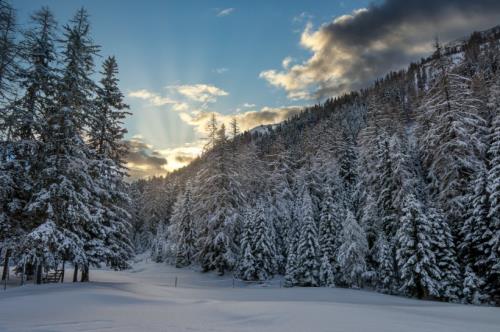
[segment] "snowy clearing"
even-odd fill
[[[316,288],[279,288],[279,279],[264,287],[256,285],[246,286],[239,282],[233,289],[231,276],[220,278],[212,274],[204,274],[188,269],[179,269],[163,264],[140,262],[132,270],[120,272],[100,270],[91,272],[92,283],[71,283],[36,286],[30,285],[9,289],[0,293],[0,331],[193,331],[398,331],[498,331],[500,326],[500,312],[499,308],[460,305],[416,300],[380,294],[361,290]],[[178,287],[172,288],[177,275]],[[65,279],[70,280],[69,270]]]

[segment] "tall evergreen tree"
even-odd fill
[[[192,214],[193,212],[193,203],[191,191],[191,184],[187,182],[185,190],[175,204],[172,219],[172,223],[177,225],[179,234],[177,243],[176,266],[181,267],[188,266],[193,262],[195,253],[195,235],[194,222]]]
[[[349,210],[346,215],[345,219],[343,223],[340,238],[341,244],[338,249],[337,258],[341,273],[342,282],[348,286],[357,287],[362,287],[362,275],[366,269],[366,263],[365,258],[368,250],[368,246],[365,233],[356,220],[353,213]]]
[[[230,159],[230,151],[223,124],[217,133],[217,142],[215,148],[206,156],[211,162],[197,174],[196,189],[197,206],[195,208],[197,217],[201,224],[201,236],[199,240],[199,247],[198,260],[205,271],[216,270],[222,275],[228,269],[232,268],[237,261],[234,229],[238,221],[239,215],[238,207],[242,200],[240,185],[236,180],[237,174],[236,170]]]
[[[432,250],[432,224],[424,213],[422,204],[418,201],[414,194],[409,193],[404,197],[400,226],[397,233],[397,260],[402,284],[400,289],[404,294],[421,298],[432,296],[439,296],[439,283],[441,272],[437,264],[434,252]]]

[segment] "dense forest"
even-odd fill
[[[196,264],[204,271],[228,272],[245,281],[263,281],[282,274],[286,286],[367,288],[385,293],[455,302],[500,304],[500,27],[472,34],[470,38],[443,45],[436,41],[433,54],[406,69],[390,73],[365,89],[329,99],[282,123],[241,133],[235,120],[228,129],[213,116],[207,125],[207,141],[203,154],[187,166],[166,176],[125,183],[127,148],[123,123],[129,109],[118,86],[118,67],[115,57],[105,57],[100,71],[95,66],[101,49],[92,39],[88,13],[81,8],[66,25],[59,28],[51,11],[44,7],[32,15],[30,24],[18,26],[15,11],[7,1],[0,0],[0,248],[4,263],[3,279],[10,261],[19,273],[40,276],[42,270],[54,269],[69,261],[85,282],[89,280],[89,267],[105,265],[123,270],[134,253],[150,252],[153,260],[183,267]]]
[[[117,269],[128,267],[127,261],[134,252],[130,237],[130,216],[125,208],[129,201],[124,178],[126,174],[125,161],[127,147],[124,141],[125,130],[122,125],[128,108],[118,87],[118,67],[114,57],[105,58],[100,73],[96,73],[95,61],[99,54],[99,46],[92,40],[88,14],[85,9],[79,9],[69,23],[59,28],[51,11],[46,7],[32,14],[30,23],[21,25],[16,22],[15,11],[8,2],[0,0],[0,248],[4,264],[2,279],[6,278],[9,262],[28,275],[35,275],[39,283],[43,270],[59,268],[66,260],[75,266],[74,282],[80,267],[82,281],[89,280],[89,267],[104,264]]]
[[[384,293],[468,303],[500,303],[500,27],[488,31],[472,34],[470,38],[443,45],[436,41],[433,55],[400,71],[390,73],[366,89],[327,100],[282,123],[241,133],[235,120],[228,129],[213,117],[207,127],[208,139],[203,155],[186,167],[166,176],[137,181],[130,186],[133,243],[138,251],[150,250],[154,260],[184,267],[195,263],[205,271],[215,270],[221,275],[229,271],[242,280],[261,281],[284,274],[286,286],[330,286],[374,289]]]

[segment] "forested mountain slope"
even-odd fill
[[[368,287],[386,293],[473,303],[500,302],[500,27],[442,46],[437,43],[433,55],[377,81],[369,88],[327,100],[276,126],[261,130],[239,134],[236,123],[228,130],[213,119],[210,124],[206,152],[190,165],[165,177],[138,181],[131,186],[134,239],[138,250],[151,248],[154,259],[180,265],[199,264],[204,270],[231,271],[244,280],[262,280],[284,273],[287,286],[319,286]]]

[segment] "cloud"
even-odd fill
[[[287,57],[285,57],[282,62],[282,66],[284,69],[288,69],[293,60],[293,58],[289,56]]]
[[[204,144],[203,140],[198,140],[193,142],[182,145],[178,147],[160,150],[160,153],[167,159],[168,163],[167,169],[171,171],[183,167],[187,165],[201,154]]]
[[[227,16],[234,12],[235,8],[227,8],[219,10],[218,9],[217,15],[218,17],[222,17]]]
[[[252,103],[244,103],[242,106],[242,107],[247,108],[254,108],[256,105]]]
[[[141,135],[136,135],[127,141],[129,148],[129,153],[126,159],[129,170],[130,178],[135,179],[163,175],[182,167],[188,164],[201,154],[203,145],[203,141],[199,140],[191,143],[187,143],[177,147],[164,149],[160,149],[155,147],[151,144],[146,143]]]
[[[437,34],[442,41],[447,41],[468,35],[474,30],[481,30],[497,25],[500,12],[500,0],[425,0],[413,1],[387,0],[380,3],[373,3],[366,8],[358,9],[347,15],[343,15],[315,29],[312,24],[308,23],[301,34],[300,45],[312,54],[307,60],[293,65],[285,58],[282,70],[271,69],[261,72],[259,76],[274,86],[284,89],[291,100],[302,99],[323,98],[363,87],[389,71],[405,67],[408,63],[432,52],[432,41]]]
[[[187,98],[191,100],[203,103],[213,103],[217,101],[217,97],[223,96],[227,96],[228,94],[227,92],[217,87],[212,85],[202,84],[195,84],[191,85],[186,85],[168,86],[167,88],[173,90]]]
[[[302,111],[304,107],[302,106],[284,106],[275,108],[269,107],[264,107],[259,110],[243,112],[243,113],[228,115],[216,112],[204,111],[197,111],[190,113],[180,113],[181,120],[194,127],[199,134],[204,135],[206,130],[207,122],[214,113],[219,123],[224,123],[227,128],[235,117],[241,130],[244,131],[249,130],[260,125],[272,124],[281,122]]]
[[[178,85],[166,86],[167,90],[166,95],[163,95],[143,89],[132,91],[128,93],[128,97],[140,99],[148,102],[152,106],[158,107],[163,106],[170,106],[170,109],[179,112],[188,112],[190,109],[205,108],[207,103],[215,103],[218,97],[225,96],[229,94],[222,89],[212,85],[204,84],[193,84],[191,85]]]
[[[155,93],[149,91],[145,89],[139,89],[141,90],[137,90],[129,92],[128,95],[129,97],[136,98],[148,101],[149,102],[154,106],[161,106],[169,104],[177,104],[178,102],[174,100],[167,97],[163,97]]]
[[[314,17],[314,16],[306,12],[302,12],[298,15],[293,17],[292,22],[295,23],[301,23],[303,22],[312,20]]]
[[[167,171],[168,160],[158,151],[154,149],[153,146],[144,142],[142,136],[138,135],[128,140],[129,152],[126,159],[131,179],[132,178],[137,178],[154,175],[164,175]]]
[[[218,74],[222,74],[228,72],[229,70],[228,68],[222,67],[221,68],[217,68],[213,70],[214,72]]]

